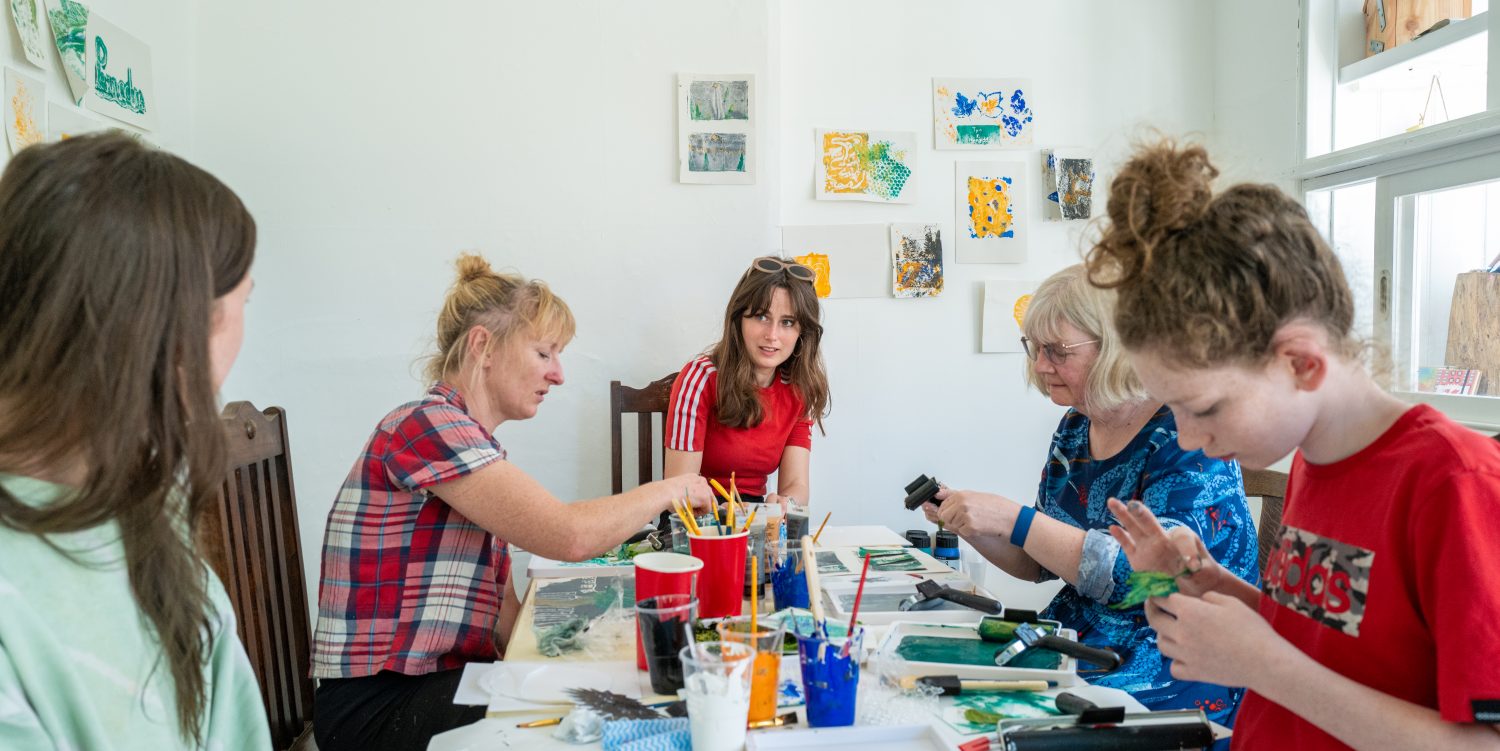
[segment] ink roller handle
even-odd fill
[[[942,598],[963,606],[991,615],[999,615],[1002,611],[1002,606],[994,599],[971,593],[954,590],[949,590],[941,594]]]
[[[1048,634],[1037,640],[1033,647],[1048,649],[1099,666],[1107,671],[1113,671],[1121,666],[1121,659],[1117,653],[1110,649],[1095,648],[1075,641],[1054,635]]]

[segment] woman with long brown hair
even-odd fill
[[[223,588],[197,555],[188,532],[203,509],[215,500],[226,465],[215,394],[240,349],[256,225],[235,194],[211,175],[178,158],[113,133],[24,148],[0,176],[0,734],[7,748],[153,749],[192,748],[267,748],[270,743],[263,705]]]
[[[664,474],[697,473],[728,487],[732,473],[745,500],[806,505],[808,499],[812,423],[820,424],[829,404],[829,390],[820,350],[823,330],[812,268],[769,256],[756,259],[740,278],[726,306],[721,339],[706,352],[685,365],[673,385],[669,402]],[[777,472],[777,492],[768,492],[767,478]]]

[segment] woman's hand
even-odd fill
[[[942,502],[939,507],[928,512],[930,520],[934,511],[937,519],[944,527],[965,538],[975,535],[991,535],[1005,537],[1010,534],[1020,510],[1020,505],[1002,496],[974,491],[955,491],[942,486],[935,497]]]
[[[1256,671],[1269,663],[1280,651],[1296,649],[1275,631],[1259,614],[1236,597],[1210,591],[1200,598],[1179,594],[1149,599],[1144,607],[1148,622],[1157,632],[1159,649],[1163,655],[1173,660],[1170,671],[1174,678],[1238,687],[1257,686]]]
[[[1186,595],[1197,597],[1214,590],[1224,583],[1226,577],[1233,578],[1209,554],[1201,539],[1189,529],[1179,526],[1166,531],[1151,511],[1137,499],[1126,504],[1112,497],[1108,502],[1109,509],[1121,525],[1110,527],[1110,534],[1119,543],[1134,571],[1153,571],[1176,575],[1179,591]]]

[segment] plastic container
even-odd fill
[[[941,561],[954,570],[960,569],[960,562],[959,539],[955,532],[947,531],[939,531],[936,535],[935,543],[932,553],[933,557]]]
[[[703,568],[698,583],[698,595],[700,602],[700,618],[716,618],[741,615],[743,607],[743,594],[745,582],[748,532],[720,536],[716,530],[704,528],[701,535],[688,535],[693,557],[703,560]]]

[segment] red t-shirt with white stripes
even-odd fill
[[[811,420],[806,418],[806,404],[783,373],[770,386],[760,389],[764,416],[760,424],[749,428],[734,428],[723,425],[716,419],[717,370],[707,356],[701,356],[686,364],[673,384],[668,409],[665,441],[667,449],[703,453],[700,475],[717,480],[728,489],[731,471],[735,473],[737,488],[747,495],[765,495],[767,476],[778,469],[785,448],[793,446],[811,449]]]

